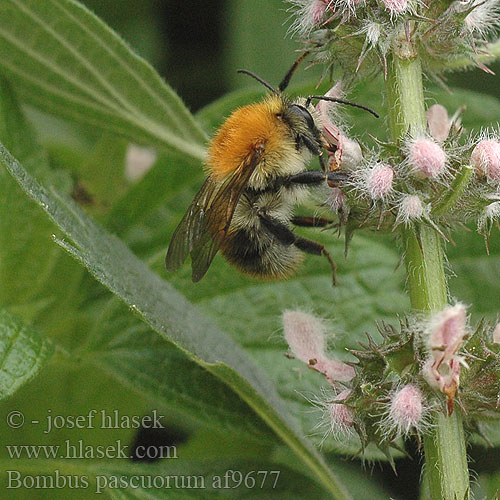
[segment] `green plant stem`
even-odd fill
[[[432,430],[424,438],[426,488],[430,496],[424,500],[463,500],[469,498],[469,476],[462,420],[458,409],[450,416],[440,413],[436,416]],[[403,33],[389,59],[386,89],[386,98],[390,131],[393,141],[399,143],[408,135],[415,137],[426,131],[426,122],[421,64],[411,43]],[[444,268],[444,258],[441,238],[433,228],[422,225],[402,229],[402,235],[408,289],[412,309],[421,312],[429,312],[443,309],[447,303],[447,289]]]

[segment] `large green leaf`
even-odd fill
[[[83,362],[95,366],[123,384],[127,390],[139,394],[155,405],[160,405],[178,410],[203,426],[247,439],[264,440],[271,446],[276,440],[274,435],[239,397],[224,384],[170,343],[161,338],[144,323],[130,313],[124,304],[114,298],[108,299],[102,313],[94,317],[95,323],[84,342],[75,354]]]
[[[122,235],[129,230],[142,225],[143,221],[156,209],[162,204],[167,203],[174,193],[187,185],[192,185],[194,179],[201,177],[202,171],[200,162],[178,153],[170,152],[161,155],[143,178],[129,189],[114,205],[108,217],[108,227],[117,234]]]
[[[0,303],[17,313],[26,321],[31,321],[37,318],[37,326],[41,332],[49,330],[51,335],[66,334],[68,325],[75,321],[69,306],[77,301],[78,286],[83,273],[65,253],[55,248],[50,237],[56,230],[55,226],[48,220],[41,208],[25,197],[17,183],[9,176],[1,175],[0,190],[0,232],[1,236],[0,253]],[[9,85],[3,79],[0,83],[0,140],[4,141],[26,164],[29,170],[66,193],[71,190],[71,179],[63,172],[51,170],[45,153],[38,143],[31,128],[24,117]],[[56,286],[61,280],[64,276],[64,286]],[[60,314],[61,307],[65,309],[65,315]]]
[[[5,310],[0,309],[0,399],[3,399],[15,393],[18,388],[35,376],[51,357],[54,351],[54,345],[30,327],[25,325]],[[13,420],[14,425],[20,424],[18,420]]]
[[[179,98],[147,63],[134,54],[122,40],[84,7],[72,0],[1,0],[0,5],[0,70],[13,81],[24,99],[52,113],[118,133],[139,141],[153,142],[157,146],[175,149],[196,158],[203,158],[204,134]]]
[[[231,338],[222,333],[206,316],[200,314],[182,295],[152,272],[130,252],[124,244],[97,226],[73,203],[54,192],[50,193],[38,184],[9,153],[2,145],[0,152],[1,162],[22,187],[48,214],[72,242],[60,241],[59,243],[83,263],[96,278],[116,294],[136,312],[156,331],[179,347],[190,357],[233,389],[276,433],[316,475],[323,485],[337,498],[349,498],[344,489],[309,443],[295,430],[295,426],[282,402],[269,381]]]

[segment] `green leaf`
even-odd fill
[[[35,376],[51,357],[54,351],[53,344],[31,328],[23,324],[7,311],[0,309],[0,400],[12,395],[23,385]]]
[[[54,225],[49,221],[41,208],[24,196],[19,186],[10,176],[0,175],[0,232],[2,236],[0,248],[0,303],[19,315],[26,321],[31,321],[37,318],[37,325],[40,331],[50,331],[51,337],[67,330],[67,326],[75,319],[68,308],[73,302],[83,273],[63,252],[55,248],[50,237],[56,230]],[[71,190],[71,181],[65,173],[51,170],[45,153],[38,143],[31,128],[25,119],[9,85],[3,79],[0,83],[0,137],[26,164],[30,170],[66,192]],[[64,286],[59,287],[61,275],[64,275]],[[65,315],[60,314],[61,308],[66,308]]]
[[[125,305],[115,298],[107,299],[102,314],[95,316],[95,323],[86,340],[75,355],[81,360],[98,368],[123,384],[127,391],[132,391],[147,399],[153,404],[175,409],[204,426],[223,432],[230,433],[233,438],[265,441],[272,450],[271,441],[276,442],[275,436],[236,394],[227,386],[196,363],[174,346],[160,337],[136,317],[130,314]]]
[[[173,152],[169,152],[161,155],[141,180],[135,184],[114,204],[108,218],[108,228],[117,234],[122,235],[130,229],[139,225],[157,208],[168,201],[174,193],[181,189],[187,184],[191,185],[194,180],[202,176],[201,162],[191,159],[185,155]]]
[[[50,193],[43,189],[2,146],[0,150],[1,162],[31,198],[37,201],[64,233],[73,241],[73,245],[63,241],[58,242],[84,264],[95,277],[117,295],[144,319],[146,323],[166,339],[174,343],[192,359],[232,388],[276,433],[310,469],[335,498],[349,498],[338,480],[327,467],[317,452],[295,429],[295,425],[268,379],[262,375],[259,369],[233,340],[224,334],[207,318],[199,313],[184,297],[138,260],[120,240],[111,236],[91,221],[74,203],[59,196],[56,192]]]
[[[138,142],[151,142],[160,147],[177,150],[199,159],[203,159],[205,135],[177,95],[144,60],[135,55],[121,39],[83,6],[72,0],[3,0],[0,6],[0,67],[2,72],[9,77],[25,100],[49,112],[132,138]]]
[[[71,196],[80,204],[86,207],[90,213],[96,217],[107,215],[112,204],[127,192],[130,185],[125,176],[125,161],[128,144],[126,140],[105,133],[102,138],[97,142],[91,152],[78,168],[73,170],[73,175],[76,180],[76,184]]]
[[[458,232],[453,236],[456,240],[457,247],[448,246],[448,255],[453,273],[449,281],[450,290],[453,297],[471,306],[470,310],[474,315],[474,320],[484,316],[492,320],[496,318],[500,311],[498,297],[500,297],[500,248],[500,233],[494,229],[490,239],[490,254],[487,253],[483,237],[474,231],[468,232],[464,230]]]

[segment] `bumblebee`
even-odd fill
[[[357,104],[324,96],[291,99],[282,93],[303,56],[291,68],[279,86],[275,88],[250,71],[238,70],[254,78],[270,90],[270,94],[262,101],[242,107],[233,112],[219,129],[208,150],[207,170],[208,176],[172,236],[166,257],[166,268],[170,271],[178,270],[190,253],[191,257],[193,283],[203,278],[219,249],[227,261],[243,272],[260,278],[277,279],[288,277],[294,272],[303,258],[304,252],[325,257],[330,264],[334,283],[336,265],[323,244],[295,235],[290,224],[320,228],[331,221],[316,217],[293,217],[293,207],[305,200],[313,187],[345,181],[346,174],[339,171],[327,171],[323,157],[323,148],[330,147],[322,136],[320,120],[312,104],[312,99],[324,99],[351,105],[372,111]],[[312,156],[319,157],[322,170],[305,170]]]

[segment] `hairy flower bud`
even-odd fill
[[[496,202],[489,204],[484,210],[486,219],[487,218],[493,220],[500,217],[500,202]]]
[[[472,152],[470,161],[478,174],[486,176],[489,180],[500,181],[500,142],[486,138],[478,143]]]
[[[474,7],[465,18],[465,24],[471,32],[476,32],[481,36],[486,36],[489,32],[493,32],[498,27],[499,21],[499,12],[500,8],[497,0],[469,0],[468,4]]]
[[[384,199],[392,190],[393,185],[394,171],[390,166],[383,164],[378,164],[369,170],[366,179],[366,187],[369,194],[372,199],[377,200]]]
[[[325,15],[326,11],[330,6],[329,0],[290,0],[290,3],[296,7],[296,19],[291,27],[291,31],[294,31],[301,35],[306,35],[321,22]]]
[[[383,2],[387,9],[392,13],[397,14],[402,13],[406,11],[408,7],[408,0],[383,0]]]
[[[327,3],[323,0],[314,0],[311,2],[309,14],[314,25],[318,24],[322,19],[325,14],[327,7]]]
[[[399,208],[397,216],[398,221],[404,222],[406,224],[413,220],[419,220],[424,214],[427,208],[421,200],[418,195],[404,195],[401,199],[399,203]]]
[[[352,409],[346,405],[336,401],[342,401],[348,398],[351,393],[351,390],[346,389],[338,394],[333,401],[330,401],[323,403],[324,415],[324,419],[328,426],[328,432],[332,434],[336,437],[341,437],[350,433],[350,429],[353,425],[354,421],[354,413]]]
[[[424,409],[423,402],[423,398],[421,392],[418,387],[412,384],[407,384],[393,395],[391,400],[389,412],[389,419],[392,427],[396,429],[398,435],[407,435],[412,428],[418,428],[420,422],[422,418]]]
[[[430,139],[426,138],[419,138],[412,141],[409,146],[409,163],[416,173],[420,174],[426,177],[434,178],[437,177],[444,172],[447,160],[445,151],[437,143]]]
[[[343,191],[339,188],[335,187],[330,190],[330,191],[325,203],[332,211],[337,212],[345,210],[345,203],[347,198]]]
[[[294,356],[300,360],[308,364],[315,364],[318,359],[324,359],[325,339],[325,328],[322,322],[314,316],[302,311],[285,310],[283,314],[284,336]]]

